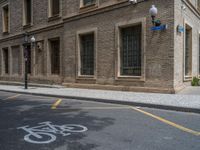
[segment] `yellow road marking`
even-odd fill
[[[58,105],[62,102],[62,99],[58,99],[52,106],[51,109],[56,109]]]
[[[190,133],[194,135],[199,136],[200,134],[200,132],[196,131],[193,130],[182,126],[170,121],[160,117],[152,114],[148,112],[142,110],[134,107],[129,107],[134,110],[142,113],[146,115],[156,119],[160,121],[176,128],[185,132]]]
[[[64,109],[71,110],[78,109],[85,110],[83,109],[88,110],[105,110],[109,109],[107,110],[112,109],[130,109],[130,107],[82,107],[80,108],[58,108],[60,109]]]
[[[89,109],[87,110],[92,109],[97,109],[101,110],[102,108],[102,110],[111,109],[128,109],[130,107],[83,107],[80,109]]]
[[[2,100],[10,100],[18,97],[22,94],[16,94],[16,95],[8,97],[8,98]]]

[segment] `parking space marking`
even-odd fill
[[[58,105],[62,102],[62,99],[58,99],[51,107],[51,109],[56,109]]]
[[[118,109],[130,109],[130,107],[96,107],[90,106],[92,107],[87,107],[73,108],[57,108],[60,110],[66,110],[64,109],[71,110],[79,109],[84,110],[109,110],[113,109],[111,110]]]
[[[16,94],[16,95],[8,97],[9,98],[2,99],[5,100],[10,100],[18,97],[22,95],[20,94]]]
[[[134,107],[129,107],[132,109],[139,112],[151,117],[160,121],[164,123],[174,127],[185,132],[192,134],[196,136],[200,136],[200,132],[192,130],[192,129],[187,128],[183,126],[170,121],[155,115],[150,113]]]

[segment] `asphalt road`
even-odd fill
[[[44,97],[28,95],[21,95],[13,93],[0,92],[0,150],[200,150],[200,114],[180,112],[146,108],[140,108],[127,106],[101,103],[67,99],[63,99],[48,97]]]

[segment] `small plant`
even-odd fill
[[[191,84],[193,86],[200,86],[200,85],[199,82],[200,84],[200,79],[196,77],[193,77]]]

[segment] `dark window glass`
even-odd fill
[[[200,34],[199,36],[199,76],[200,74]]]
[[[3,58],[4,66],[4,70],[5,74],[8,74],[9,72],[9,57],[8,48],[4,48],[6,49],[3,49]]]
[[[3,8],[3,12],[4,18],[3,17],[4,21],[3,19],[4,22],[4,32],[8,32],[9,24],[9,8],[10,7],[6,6]]]
[[[57,74],[57,76],[60,72],[60,41],[58,40],[54,40],[52,41],[51,42],[51,73],[53,74]]]
[[[185,38],[185,75],[187,76],[191,75],[191,56],[192,58],[191,53],[192,50],[191,49],[192,42],[191,37],[192,39],[191,34],[192,34],[191,31],[193,30],[189,29],[186,29]]]
[[[83,0],[83,4],[84,6],[93,4],[97,1],[95,0]]]
[[[80,51],[81,59],[81,75],[94,75],[94,34],[89,34],[87,35],[82,35],[81,38],[81,53]]]
[[[17,47],[12,47],[12,74],[20,74],[20,47],[16,46]]]
[[[130,76],[141,76],[141,25],[137,25],[137,26],[130,27],[122,29],[122,41],[121,58],[121,75]]]
[[[31,24],[32,18],[32,0],[25,0],[25,9],[26,15],[25,13],[26,19],[25,17],[26,21],[26,24]]]
[[[59,13],[60,5],[59,7],[60,0],[52,0],[51,6],[52,8],[52,16],[58,15]]]

